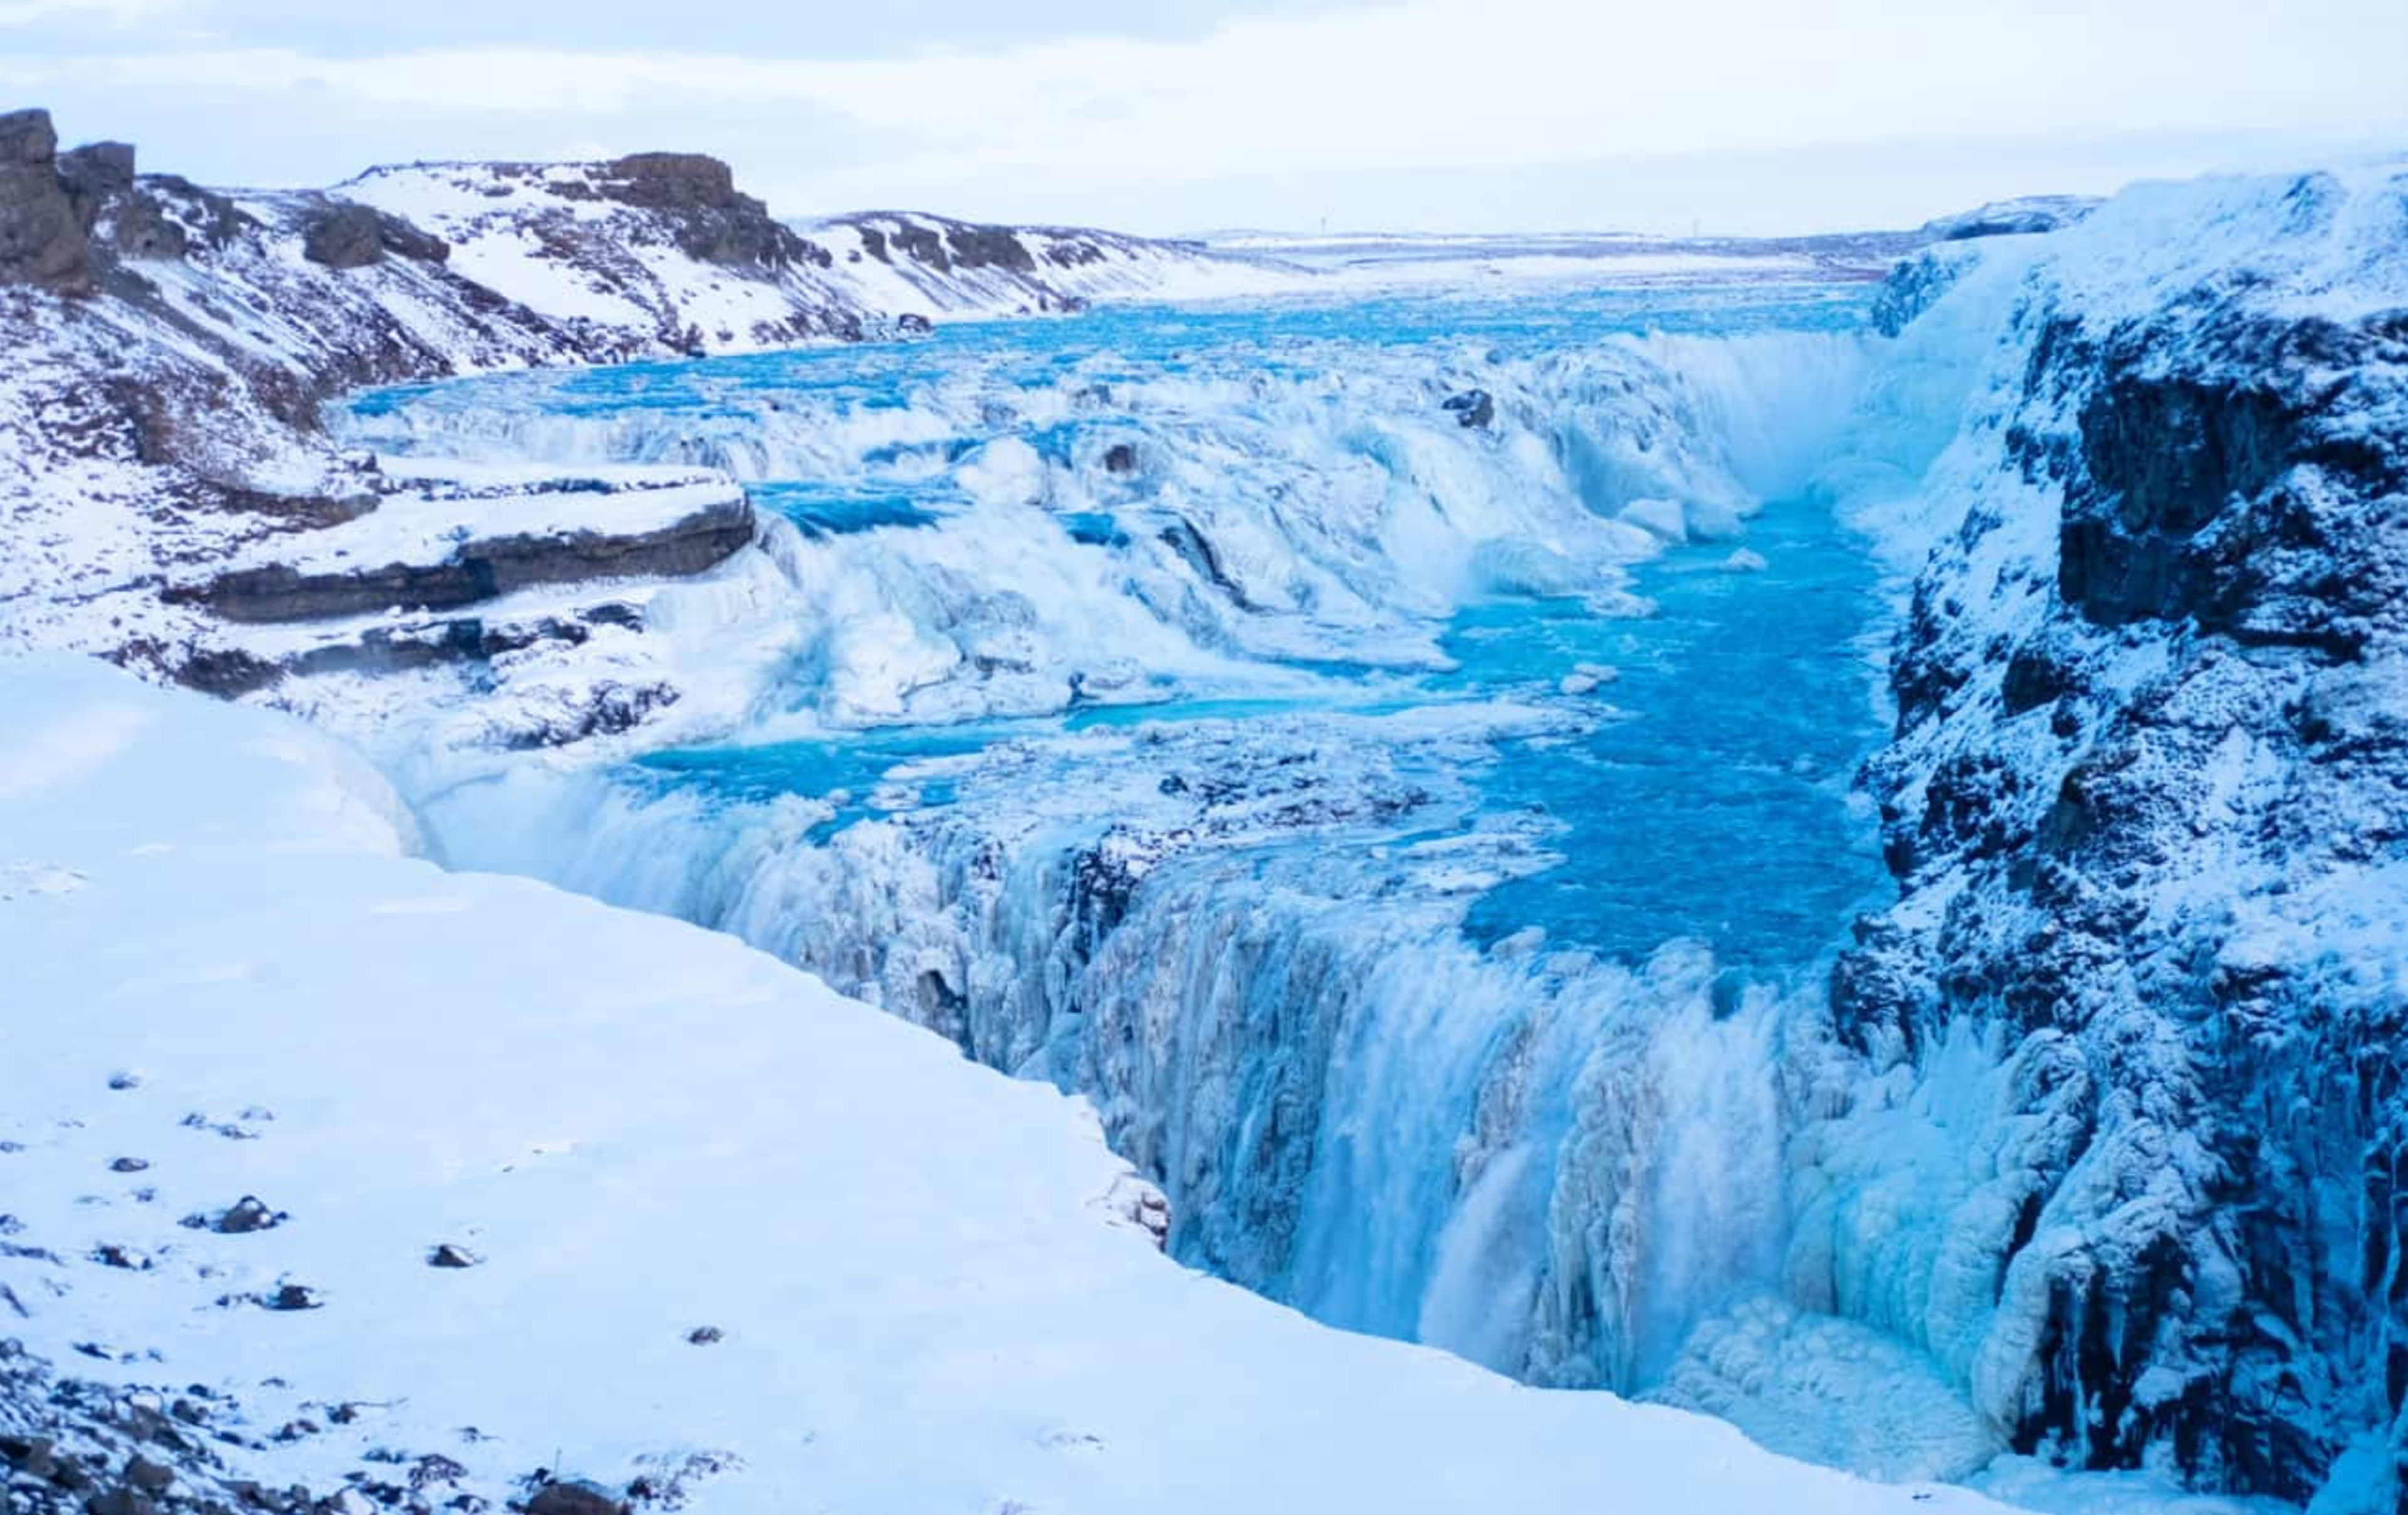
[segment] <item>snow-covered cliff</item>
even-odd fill
[[[1807,1136],[1808,1188],[1791,1265],[1811,1297],[1928,1347],[2015,1445],[2097,1467],[2169,1462],[2200,1483],[2307,1499],[2331,1476],[2330,1510],[2395,1508],[2408,1386],[2408,176],[2398,167],[2136,190],[2015,266],[1973,267],[1920,320],[1964,323],[1985,305],[2004,322],[1956,442],[1889,525],[1928,544],[1893,667],[1898,737],[1870,768],[1900,901],[1861,922],[1832,984],[1835,1028],[1880,1074]]]
[[[79,649],[221,693],[248,693],[303,679],[343,683],[399,672],[482,703],[473,735],[509,744],[549,743],[623,727],[686,696],[699,682],[647,628],[669,614],[756,645],[779,570],[750,545],[756,522],[740,488],[685,469],[482,469],[473,480],[394,475],[322,436],[319,407],[350,390],[498,369],[610,363],[927,331],[933,319],[1066,309],[1094,296],[1262,286],[1267,265],[1099,234],[1031,232],[891,215],[841,223],[823,246],[778,221],[714,159],[662,152],[583,164],[426,164],[374,170],[332,192],[222,193],[137,169],[133,147],[107,142],[62,152],[44,112],[0,116],[0,648]]]
[[[435,231],[450,244],[454,269],[570,328],[636,335],[638,351],[692,353],[759,350],[817,338],[854,339],[924,332],[935,319],[1063,312],[1099,297],[1248,293],[1297,281],[1297,273],[1270,263],[1213,256],[1192,247],[1080,230],[980,225],[921,214],[881,212],[788,225],[737,188],[727,164],[696,154],[652,153],[595,164],[443,164],[375,168],[333,193]]]
[[[805,223],[802,230],[835,254],[827,277],[858,301],[872,307],[1016,314],[1070,310],[1111,298],[1197,299],[1297,290],[1307,278],[1296,264],[1267,257],[1211,251],[1196,243],[1155,240],[1086,228],[990,226],[916,212],[871,211]]]

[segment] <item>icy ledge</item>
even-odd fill
[[[34,1351],[101,1379],[204,1387],[237,1401],[256,1447],[216,1451],[271,1486],[437,1470],[436,1497],[509,1498],[539,1465],[620,1487],[681,1476],[695,1509],[775,1511],[1593,1510],[1603,1496],[1662,1511],[1973,1511],[1999,1508],[1961,1490],[1878,1487],[1758,1452],[1721,1423],[1598,1394],[1532,1392],[1429,1351],[1339,1334],[1168,1262],[1150,1244],[1130,1170],[1105,1149],[1083,1105],[963,1062],[949,1046],[725,938],[509,879],[446,874],[408,854],[408,824],[380,781],[340,749],[283,718],[148,688],[93,665],[0,665],[0,952],[15,981],[0,1049],[0,1188],[16,1218],[0,1256],[0,1313]],[[447,1245],[474,1266],[430,1265]]]

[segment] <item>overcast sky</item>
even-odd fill
[[[330,183],[376,162],[447,157],[576,158],[665,147],[716,152],[783,214],[908,206],[989,219],[1082,222],[1161,233],[1227,227],[1782,231],[1905,224],[1985,198],[2408,149],[2408,0],[0,0],[0,104],[48,105],[69,139],[134,139],[147,165],[227,184]]]

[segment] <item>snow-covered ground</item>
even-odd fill
[[[422,1467],[496,1501],[538,1466],[617,1486],[679,1480],[698,1510],[849,1511],[1595,1510],[1602,1500],[1666,1511],[1977,1511],[1994,1507],[1954,1489],[1878,1487],[1762,1453],[1713,1421],[1595,1395],[1528,1391],[1436,1352],[1336,1333],[1164,1259],[1143,1225],[1146,1193],[1076,1100],[965,1064],[949,1046],[724,937],[507,879],[446,873],[411,856],[409,823],[372,771],[288,719],[156,691],[91,665],[20,661],[0,668],[0,950],[12,967],[9,1013],[0,1028],[0,1185],[11,1217],[0,1273],[10,1333],[89,1377],[206,1388],[238,1401],[255,1436],[308,1422],[288,1442],[219,1452],[280,1481]]]

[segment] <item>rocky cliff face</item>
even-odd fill
[[[492,369],[673,356],[925,331],[925,310],[999,313],[1068,306],[1010,230],[953,224],[962,258],[912,282],[846,276],[834,251],[777,220],[713,158],[658,152],[586,164],[437,164],[376,170],[334,191],[229,195],[138,169],[133,147],[107,142],[61,152],[48,115],[22,110],[0,121],[0,647],[79,648],[209,689],[312,707],[304,676],[451,665],[464,697],[530,681],[544,693],[496,735],[512,743],[614,728],[679,694],[640,634],[646,614],[623,588],[707,576],[756,601],[776,569],[747,548],[756,523],[733,484],[666,519],[652,508],[692,480],[619,469],[554,479],[540,471],[431,492],[335,448],[319,431],[320,407],[345,391]],[[366,556],[330,557],[326,544],[360,537]],[[1140,288],[1146,270],[1124,260],[1118,274]],[[398,542],[375,525],[412,522]]]
[[[821,276],[832,255],[770,216],[764,203],[737,190],[729,165],[699,154],[647,153],[599,164],[441,164],[377,168],[338,188],[341,198],[442,236],[461,272],[573,331],[603,340],[621,355],[752,350],[821,338],[855,339],[896,333],[896,312],[867,307]]]
[[[1898,1162],[1865,1156],[1809,1222],[1866,1261],[1830,1281],[1838,1302],[1928,1346],[2016,1447],[2097,1468],[2171,1461],[2198,1483],[2306,1500],[2330,1482],[2326,1508],[2371,1511],[2398,1497],[2408,1382],[2408,175],[2372,173],[2138,194],[2112,206],[2031,272],[1967,437],[1927,487],[1949,529],[1918,579],[1894,668],[1898,739],[1870,769],[1900,903],[1860,924],[1832,982],[1838,1030],[1879,1068],[1912,1070],[1841,1119],[1880,1129],[1971,1046],[1993,1071],[1930,1123],[1963,1164],[1956,1189],[1916,1202],[1940,1206],[1938,1254],[1893,1234],[1871,1199]]]
[[[1207,250],[1197,244],[1136,237],[1096,229],[1036,226],[1011,227],[979,224],[917,212],[867,211],[806,223],[805,233],[831,254],[826,275],[867,303],[936,312],[982,311],[1030,314],[1075,311],[1097,301],[1134,296],[1229,296],[1292,289],[1304,275],[1293,265],[1272,258]]]
[[[61,153],[46,116],[27,111],[0,121],[0,524],[12,547],[0,572],[0,646],[83,649],[218,693],[300,700],[295,680],[448,665],[451,678],[484,688],[538,675],[554,685],[542,708],[496,734],[516,743],[615,729],[676,697],[658,674],[611,664],[593,643],[636,642],[643,621],[620,590],[578,589],[600,580],[652,582],[712,571],[753,539],[751,507],[733,484],[623,470],[597,479],[483,478],[472,488],[388,476],[372,458],[343,454],[319,432],[319,407],[348,389],[502,366],[596,361],[662,350],[650,331],[554,322],[458,271],[447,241],[386,210],[321,193],[230,198],[172,177],[137,174],[132,148],[106,143]],[[308,622],[265,637],[247,626]],[[531,587],[559,586],[529,604]]]

